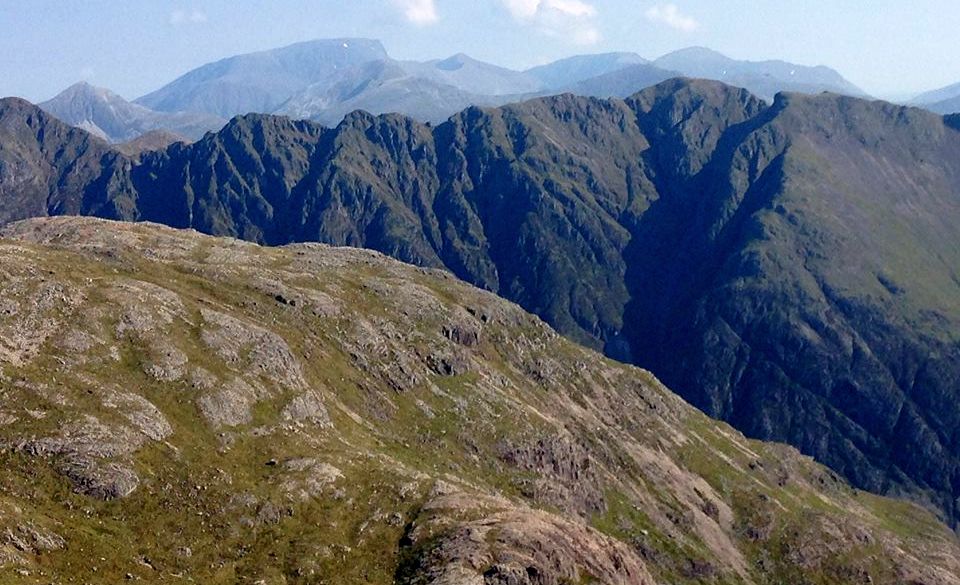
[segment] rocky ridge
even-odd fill
[[[833,95],[780,94],[771,105],[743,90],[707,81],[670,80],[624,100],[558,96],[495,109],[469,108],[439,126],[423,125],[403,116],[354,113],[334,128],[272,116],[247,115],[193,145],[175,145],[134,160],[104,151],[87,137],[16,101],[1,110],[0,193],[6,194],[1,221],[36,215],[75,213],[130,220],[147,220],[270,244],[311,241],[372,248],[411,263],[450,270],[461,278],[517,302],[569,337],[623,361],[647,367],[696,406],[758,438],[786,441],[826,463],[862,488],[921,501],[956,526],[960,492],[960,405],[958,401],[960,308],[960,213],[956,203],[960,185],[958,121],[915,109]]]
[[[642,370],[613,362],[565,340],[524,310],[441,272],[405,265],[370,251],[307,244],[270,248],[147,224],[115,223],[86,218],[55,218],[14,223],[0,231],[0,461],[0,580],[6,583],[167,581],[297,583],[559,584],[564,583],[958,583],[960,546],[955,536],[919,507],[862,493],[789,447],[752,441],[699,413]]]

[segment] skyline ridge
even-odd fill
[[[692,46],[709,47],[737,59],[780,59],[796,63],[831,66],[872,96],[903,99],[960,81],[960,65],[949,57],[960,50],[954,31],[960,26],[960,16],[945,0],[927,0],[907,6],[886,2],[881,6],[846,3],[840,6],[819,0],[799,6],[737,0],[719,6],[700,0],[676,2],[608,0],[545,1],[491,0],[471,4],[455,1],[357,0],[348,11],[330,11],[325,4],[295,0],[278,0],[268,12],[254,3],[217,0],[192,0],[174,8],[164,4],[127,5],[114,0],[70,1],[11,5],[5,12],[6,35],[0,41],[7,58],[0,62],[0,78],[6,79],[4,94],[20,95],[35,102],[49,97],[68,82],[82,78],[127,96],[139,96],[185,70],[227,55],[247,53],[316,38],[359,37],[379,39],[398,60],[428,60],[461,51],[478,59],[520,70],[575,54],[629,51],[649,57]],[[42,59],[47,50],[61,55],[55,62]],[[420,3],[423,13],[409,12],[412,5]]]

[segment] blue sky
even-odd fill
[[[758,59],[779,58],[809,65],[828,64],[875,96],[898,97],[960,81],[960,9],[954,0],[805,0],[799,3],[776,0],[157,0],[0,0],[0,95],[18,95],[36,101],[48,98],[80,78],[112,89],[129,98],[138,97],[198,65],[233,54],[276,47],[313,38],[360,36],[380,39],[395,58],[429,59],[464,52],[477,58],[512,67],[530,66],[572,54],[619,50],[636,52],[650,58],[690,45],[708,46],[737,58]]]

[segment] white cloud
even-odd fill
[[[646,11],[645,15],[648,20],[652,22],[666,25],[676,30],[683,32],[693,32],[701,26],[697,20],[683,13],[677,5],[669,3],[655,5]]]
[[[419,25],[428,25],[437,22],[439,18],[436,9],[435,0],[392,0],[394,5],[402,11],[406,19],[412,23]]]
[[[596,11],[595,7],[580,0],[543,0],[539,5],[548,10],[554,10],[573,17],[591,17],[595,15]]]
[[[186,11],[178,9],[171,12],[169,19],[169,24],[176,26],[186,24],[199,24],[207,22],[208,18],[206,14],[199,10]]]
[[[514,17],[521,19],[531,19],[544,12],[554,11],[572,17],[592,17],[597,13],[594,6],[581,0],[501,0]]]
[[[545,34],[567,38],[576,44],[585,45],[595,44],[601,40],[602,36],[594,21],[597,13],[595,6],[583,0],[500,0],[514,18],[524,23],[533,25]]]

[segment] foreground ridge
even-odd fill
[[[790,447],[751,441],[686,404],[644,371],[613,362],[564,339],[517,306],[458,281],[447,273],[402,264],[374,252],[310,244],[271,248],[147,224],[114,223],[87,218],[55,218],[14,223],[0,232],[0,464],[0,579],[5,583],[192,579],[198,582],[477,583],[959,583],[960,547],[955,536],[921,508],[859,492]]]

